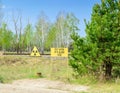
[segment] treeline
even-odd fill
[[[42,54],[44,54],[44,51],[49,51],[51,47],[70,47],[72,41],[71,36],[72,33],[78,31],[79,31],[78,24],[79,26],[79,21],[75,16],[74,14],[70,13],[62,13],[64,12],[59,13],[57,17],[55,22],[53,23],[52,23],[49,21],[47,16],[42,12],[41,13],[39,17],[35,26],[35,28],[28,20],[28,22],[24,28],[21,27],[23,27],[22,20],[22,16],[18,16],[16,19],[13,14],[12,18],[14,29],[15,30],[7,28],[12,24],[8,24],[4,22],[1,22],[0,33],[0,51],[8,51],[20,53],[25,52],[31,52],[33,46],[37,46],[37,47]]]

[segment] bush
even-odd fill
[[[120,77],[120,68],[115,67],[117,68],[115,68],[114,66],[113,71],[113,77],[118,78],[116,77]]]

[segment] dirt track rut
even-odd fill
[[[25,79],[27,80],[19,80],[15,81],[11,84],[0,84],[0,93],[71,93],[78,92],[87,91],[88,87],[88,86],[73,85],[64,83],[65,82],[56,81],[52,81],[44,79],[31,80]]]

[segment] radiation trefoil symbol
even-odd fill
[[[30,55],[31,56],[40,56],[40,54],[36,46],[35,45]]]

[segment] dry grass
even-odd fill
[[[82,92],[85,93],[120,93],[120,79],[117,79],[116,82],[112,82],[104,83],[96,82],[92,77],[88,76],[81,77],[77,79],[74,79],[72,76],[73,71],[71,69],[67,64],[67,59],[63,58],[52,58],[52,59],[49,57],[39,57],[21,56],[15,56],[11,55],[13,56],[0,56],[0,82],[7,83],[5,82],[10,82],[14,80],[21,79],[26,79],[24,78],[30,79],[41,78],[45,78],[54,80],[58,80],[65,81],[65,82],[69,80],[69,83],[73,83],[82,84],[90,86],[90,87],[87,92]],[[37,74],[39,73],[40,75]]]
[[[68,76],[68,73],[72,73],[71,72],[71,71],[67,64],[67,59],[65,58],[59,59],[61,58],[52,58],[52,59],[49,57],[38,57],[22,56],[0,56],[0,76],[3,80],[3,82],[9,82],[13,80],[27,78],[38,78],[42,77],[50,79],[61,80],[67,80]],[[41,73],[41,75],[38,75],[38,73]],[[69,69],[69,72],[68,71]]]
[[[113,83],[96,83],[98,84],[91,85],[91,88],[87,91],[90,91],[87,93],[120,93],[120,85]]]

